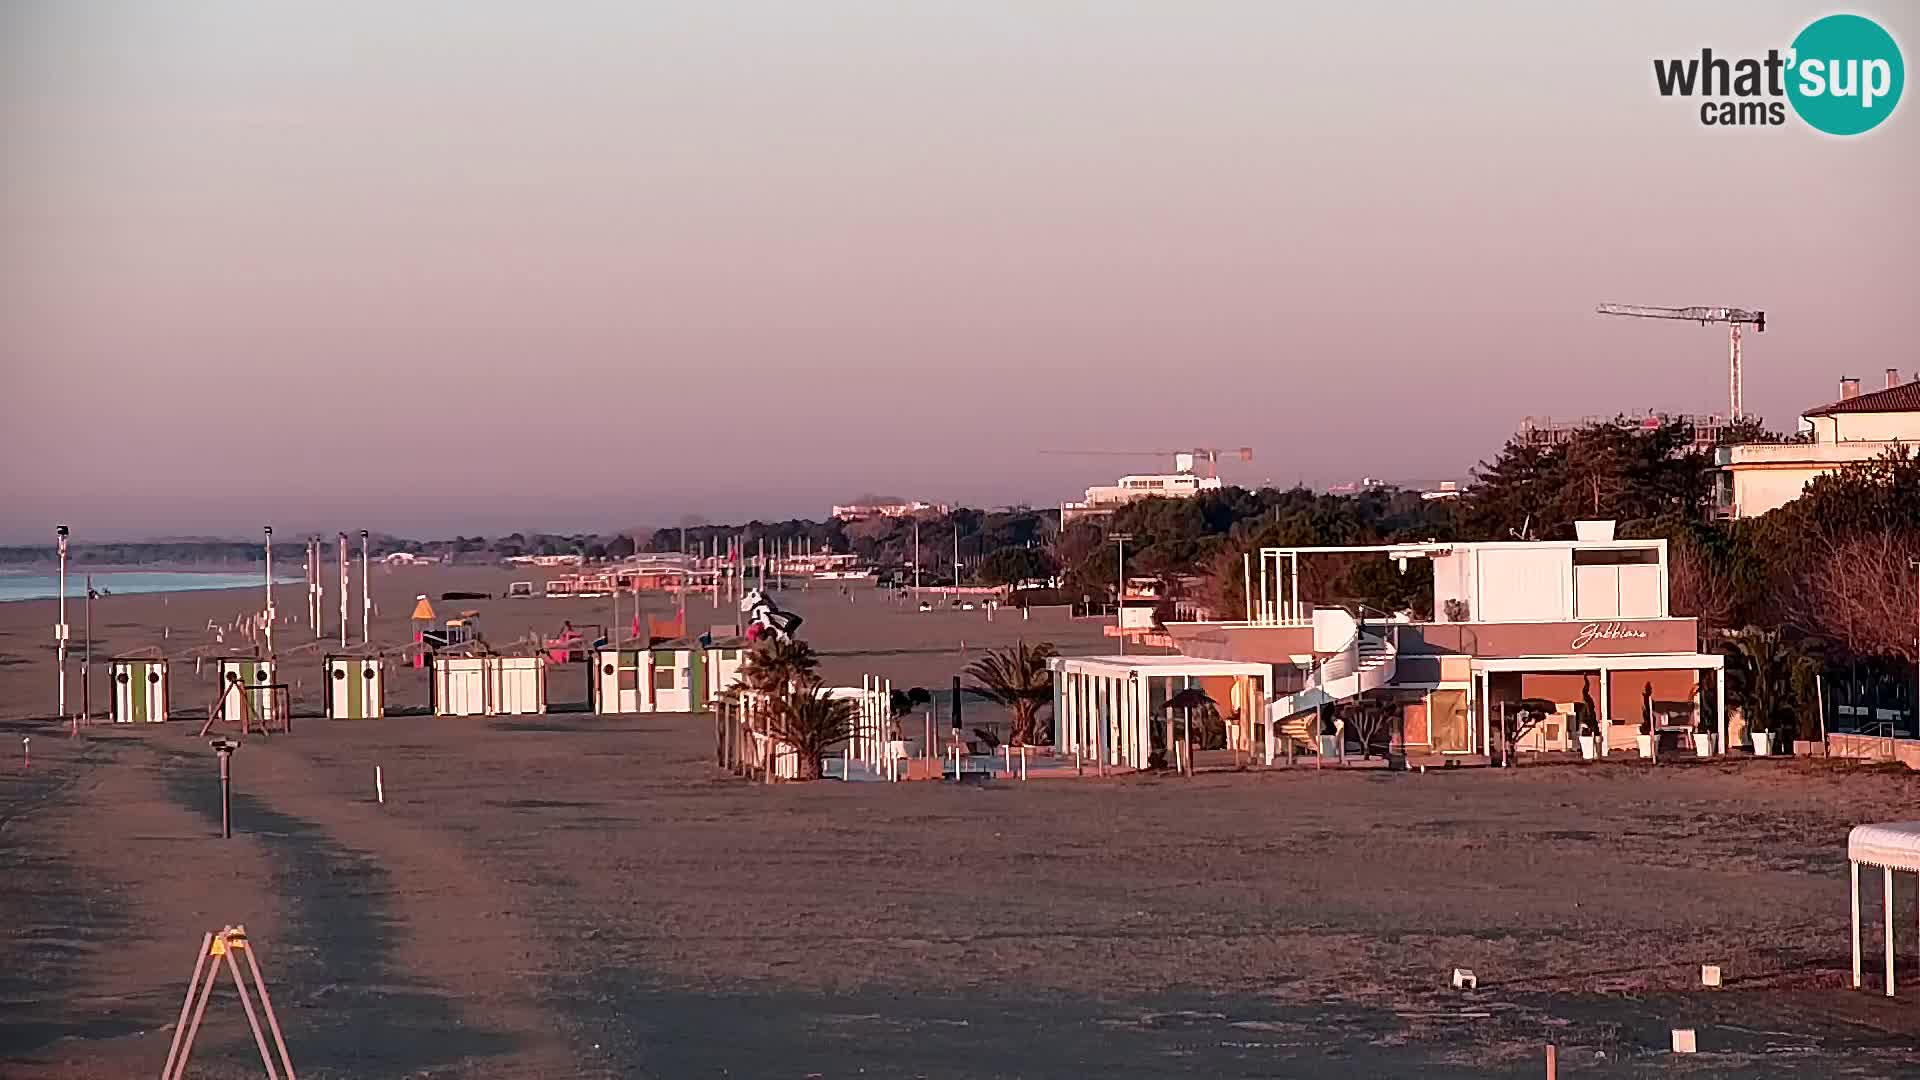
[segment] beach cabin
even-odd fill
[[[595,650],[593,659],[595,675],[593,682],[592,707],[596,714],[623,714],[653,711],[651,688],[652,684],[652,656],[650,650],[639,648],[604,647]]]
[[[275,683],[275,660],[250,657],[223,657],[218,660],[217,669],[221,719],[232,722],[241,722],[241,694],[250,701],[254,717],[268,726],[285,718],[277,716],[278,696],[271,691]]]
[[[377,657],[342,655],[329,655],[324,659],[325,715],[330,719],[378,718],[384,716],[383,673],[381,663]]]
[[[543,713],[546,706],[545,662],[542,657],[464,656],[436,656],[432,658],[433,671],[432,690],[434,714],[440,716],[510,715]]]
[[[109,660],[109,675],[113,688],[111,720],[116,723],[163,722],[168,718],[169,698],[168,661],[160,658],[117,658]]]
[[[730,639],[705,645],[684,640],[658,643],[649,648],[605,646],[594,651],[593,705],[595,713],[608,714],[646,712],[694,712],[707,710],[714,699],[737,680],[747,647],[745,639]]]

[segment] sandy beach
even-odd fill
[[[831,683],[858,683],[863,674],[911,685],[945,686],[964,665],[966,650],[1001,646],[1022,638],[1052,641],[1065,654],[1110,650],[1099,621],[1069,619],[1059,610],[1037,611],[1029,622],[1002,610],[990,622],[984,611],[925,611],[862,583],[844,595],[837,582],[789,587],[777,599],[807,619],[802,634],[822,655],[822,675]],[[195,671],[193,657],[251,653],[265,644],[219,629],[264,609],[264,587],[110,596],[94,602],[93,710],[97,716],[107,712],[107,658],[154,649],[173,659],[173,713],[205,715],[216,688],[212,664]],[[606,627],[616,620],[612,598],[503,599],[511,581],[532,580],[540,592],[545,576],[507,567],[374,567],[371,630],[375,646],[395,651],[412,641],[411,615],[417,595],[425,594],[442,619],[473,610],[488,642],[505,651],[535,635],[555,636],[565,622]],[[57,599],[0,603],[0,719],[50,718],[56,714],[58,664],[52,629],[58,621]],[[319,713],[321,666],[325,654],[339,651],[338,594],[330,580],[320,638],[307,621],[304,584],[276,586],[276,650],[297,712]],[[389,702],[399,709],[427,707],[429,683],[425,672],[396,661],[387,684]],[[80,712],[82,698],[83,588],[76,584],[67,615],[74,632],[68,662],[70,712]],[[556,669],[549,678],[550,700],[559,704],[584,703],[589,695],[584,664]],[[688,599],[687,625],[695,635],[715,626],[733,627],[734,611],[708,596]],[[642,594],[642,620],[676,618],[679,602],[663,594]],[[361,648],[358,566],[354,566],[348,619],[351,650]],[[633,597],[619,599],[618,635],[632,631]],[[492,601],[441,601],[442,592],[490,593]]]
[[[0,605],[6,631],[7,746],[32,737],[32,765],[10,756],[0,779],[1,916],[16,929],[0,951],[0,1056],[10,1077],[124,1076],[158,1069],[201,933],[238,922],[255,935],[301,1076],[1310,1076],[1536,1076],[1549,1041],[1566,1076],[1899,1076],[1920,1068],[1920,1016],[1909,1000],[1847,990],[1845,833],[1854,822],[1909,816],[1917,781],[1908,774],[1801,762],[1563,765],[1408,773],[1314,768],[977,785],[748,785],[714,768],[709,720],[676,715],[302,721],[292,735],[250,739],[235,758],[235,838],[220,841],[216,762],[184,715],[168,725],[94,725],[75,740],[44,716],[52,669],[40,634],[46,603]],[[939,685],[968,650],[1025,634],[1084,652],[1100,645],[1097,624],[919,611],[822,587],[789,594],[834,681],[868,673]],[[254,602],[252,591],[122,598],[95,610],[108,653],[154,642],[156,621],[192,635]],[[377,637],[400,638],[415,594],[505,588],[510,571],[428,569],[376,574]],[[606,619],[607,601],[489,601],[476,604],[491,637]],[[195,1075],[256,1076],[235,1002],[215,999]],[[1665,1053],[1674,1026],[1699,1029],[1700,1056]],[[1726,990],[1698,989],[1701,963],[1725,966]],[[1446,988],[1454,966],[1480,974],[1476,994]],[[1901,890],[1897,925],[1915,925],[1913,900]],[[189,676],[179,711],[202,710]],[[1904,943],[1900,978],[1920,978]]]

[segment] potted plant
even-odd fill
[[[1692,737],[1696,755],[1702,758],[1710,757],[1714,754],[1715,730],[1715,723],[1698,682],[1692,692],[1700,701],[1694,732]]]
[[[1599,729],[1596,710],[1590,701],[1584,700],[1575,706],[1575,717],[1579,733],[1578,738],[1582,759],[1593,760],[1599,756]]]
[[[1642,717],[1636,739],[1639,756],[1643,759],[1651,759],[1653,755],[1653,738],[1652,706],[1653,690],[1650,681],[1643,686],[1642,699]]]
[[[1581,700],[1574,708],[1582,759],[1593,760],[1599,756],[1599,727],[1596,707],[1592,699],[1590,678],[1583,678]]]

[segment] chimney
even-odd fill
[[[1841,397],[1842,401],[1854,399],[1860,395],[1860,379],[1851,377],[1843,377],[1840,381]]]
[[[1885,388],[1890,389],[1900,385],[1899,372],[1897,368],[1886,368],[1885,373],[1886,379]]]

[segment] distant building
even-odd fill
[[[951,511],[951,504],[925,502],[916,500],[838,505],[832,506],[832,517],[844,521],[855,521],[876,518],[904,518],[921,514],[944,515]]]
[[[585,558],[580,553],[537,555],[523,555],[509,556],[505,561],[510,564],[550,567],[557,566],[581,566]]]
[[[1384,481],[1371,477],[1364,477],[1358,481],[1353,481],[1330,485],[1324,490],[1327,495],[1345,496],[1357,495],[1362,492],[1386,486]]]
[[[1589,416],[1578,419],[1526,416],[1514,438],[1523,445],[1544,449],[1569,443],[1580,430],[1597,425],[1612,424],[1625,429],[1637,428],[1650,430],[1670,422],[1679,422],[1691,431],[1690,448],[1707,452],[1720,443],[1732,422],[1728,418],[1715,414],[1678,414],[1650,413],[1643,417],[1611,416]]]
[[[1858,378],[1842,378],[1839,400],[1807,411],[1801,416],[1802,442],[1721,446],[1717,451],[1716,509],[1725,516],[1743,518],[1759,516],[1797,499],[1811,480],[1848,464],[1871,460],[1898,446],[1920,444],[1920,380],[1900,384],[1898,369],[1886,369],[1886,388],[1862,395]]]
[[[1084,501],[1062,503],[1062,527],[1074,521],[1108,516],[1117,508],[1142,498],[1153,497],[1188,498],[1207,490],[1219,490],[1223,485],[1217,477],[1200,477],[1194,471],[1195,456],[1190,453],[1175,454],[1175,471],[1167,474],[1142,474],[1122,476],[1116,484],[1091,487],[1087,489]]]
[[[1456,481],[1442,481],[1434,488],[1422,491],[1421,496],[1423,500],[1430,501],[1459,498],[1461,491]]]
[[[406,565],[422,565],[438,563],[440,561],[438,557],[405,552],[393,552],[382,557],[382,563],[389,566]]]

